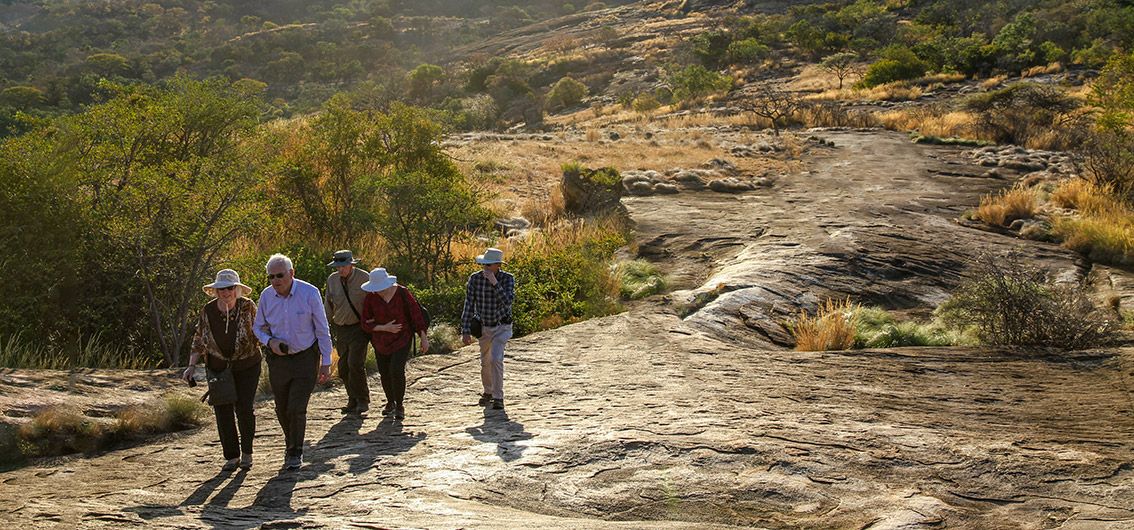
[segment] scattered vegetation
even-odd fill
[[[51,406],[40,411],[27,422],[14,429],[16,439],[12,440],[12,431],[8,431],[6,445],[18,448],[18,455],[8,455],[9,462],[26,458],[63,455],[74,453],[90,453],[155,434],[170,432],[199,427],[207,415],[206,407],[197,400],[190,397],[169,395],[149,403],[130,406],[120,411],[114,421],[106,422],[86,416],[64,406]]]
[[[974,326],[976,335],[983,344],[994,345],[1051,348],[1074,350],[1096,347],[1108,343],[1117,327],[1117,322],[1089,300],[1078,286],[1053,283],[1042,271],[1021,262],[1016,257],[1000,258],[987,255],[977,262],[970,278],[960,286],[955,294],[938,309],[938,316],[949,326],[958,329]]]

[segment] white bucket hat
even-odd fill
[[[398,277],[388,274],[385,268],[379,267],[369,272],[369,280],[361,285],[361,289],[367,292],[378,292],[390,287],[396,283]]]
[[[247,296],[252,293],[252,288],[240,282],[240,278],[237,272],[231,269],[224,269],[217,272],[216,277],[214,282],[203,286],[204,292],[210,296],[216,296],[215,290],[232,286],[236,286],[240,288],[240,296]]]
[[[475,259],[476,263],[484,265],[499,263],[503,263],[503,251],[496,248],[488,248],[483,254],[476,257]]]

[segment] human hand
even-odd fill
[[[196,370],[195,366],[189,365],[184,371],[181,377],[185,382],[189,383],[195,374]]]
[[[428,337],[422,333],[420,343],[420,353],[424,354],[428,352],[430,344]]]
[[[467,334],[463,334],[461,339],[463,344],[467,346],[473,343],[473,338],[471,335]]]
[[[281,340],[272,338],[269,342],[269,346],[273,353],[280,356],[285,355],[280,346],[286,344]]]
[[[382,331],[393,333],[398,333],[402,328],[402,324],[398,324],[396,320],[392,320],[382,326]]]
[[[319,384],[326,384],[330,377],[330,365],[324,365],[319,367],[318,380],[317,380]]]
[[[497,284],[497,280],[496,275],[494,271],[486,268],[482,273],[489,283],[494,286]]]

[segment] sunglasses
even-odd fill
[[[236,288],[234,287],[236,286],[227,286],[229,287],[223,287],[215,289],[218,291],[230,291]]]
[[[287,272],[280,272],[282,273],[272,274],[268,274],[267,277],[269,281],[275,279],[282,279],[286,277],[287,276]]]

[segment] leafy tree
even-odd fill
[[[734,40],[728,46],[726,54],[727,59],[730,64],[753,64],[765,58],[770,53],[770,48],[756,39],[752,38],[746,38],[748,39]]]
[[[674,98],[679,101],[687,101],[700,99],[716,93],[726,91],[732,86],[733,80],[730,76],[711,71],[700,65],[693,65],[671,72],[669,76],[669,83],[672,88]]]
[[[1115,53],[1093,85],[1089,102],[1099,110],[1094,129],[1086,146],[1088,175],[1097,184],[1109,186],[1130,202],[1134,200],[1134,125],[1134,54]]]
[[[410,96],[422,100],[427,100],[430,96],[434,85],[440,81],[444,75],[444,70],[439,66],[425,63],[417,66],[406,75]]]
[[[839,82],[838,88],[842,90],[844,81],[846,78],[857,73],[858,67],[857,61],[859,56],[852,52],[840,52],[826,57],[820,62],[820,67],[824,70],[835,76]]]
[[[254,146],[254,128],[260,111],[255,101],[235,93],[225,82],[176,79],[165,89],[146,87],[109,87],[113,97],[79,115],[58,120],[18,140],[12,146],[33,146],[51,155],[16,170],[16,174],[33,175],[47,183],[38,193],[58,193],[61,222],[82,220],[69,228],[80,228],[73,246],[78,249],[84,278],[92,280],[82,287],[91,296],[84,304],[98,304],[100,299],[117,296],[96,313],[122,311],[121,297],[140,292],[138,303],[167,365],[178,365],[194,320],[188,316],[200,298],[199,288],[234,238],[254,228],[257,211],[253,206],[260,160]],[[38,252],[24,241],[17,246],[17,253]],[[116,329],[117,336],[124,336],[126,330]],[[74,204],[80,215],[65,205]]]
[[[1006,88],[970,97],[965,102],[965,108],[978,115],[978,125],[988,137],[999,143],[1011,143],[1025,145],[1032,139],[1042,135],[1049,135],[1052,130],[1064,132],[1064,145],[1068,148],[1079,143],[1078,132],[1075,121],[1077,117],[1074,111],[1080,106],[1080,102],[1051,86],[1028,83],[1017,83]]]

